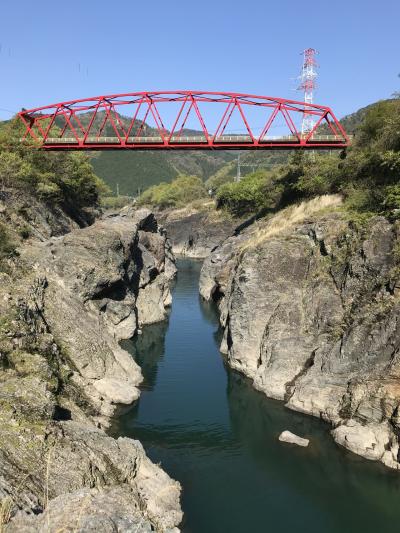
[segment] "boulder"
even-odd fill
[[[279,436],[279,441],[297,445],[303,447],[307,447],[309,444],[309,439],[306,439],[298,436],[287,430],[284,430]]]

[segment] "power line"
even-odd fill
[[[8,113],[12,114],[16,114],[19,112],[8,109],[4,108],[0,108],[0,111],[8,112]]]

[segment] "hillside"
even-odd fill
[[[142,190],[163,181],[170,182],[180,173],[194,174],[205,180],[215,173],[229,161],[237,156],[231,152],[204,152],[186,151],[172,152],[158,151],[144,152],[122,151],[109,151],[93,153],[92,162],[96,174],[104,180],[115,193],[118,183],[120,195],[136,195],[138,187]]]
[[[243,176],[261,169],[270,169],[275,166],[287,163],[291,151],[282,151],[252,152],[242,152],[241,159],[241,175]],[[387,99],[366,106],[349,115],[344,116],[340,121],[346,132],[350,135],[356,134],[358,129],[363,122],[368,112],[373,108],[378,106],[380,102],[391,102],[393,99]],[[232,182],[237,174],[237,166],[236,161],[229,161],[216,171],[206,182],[206,187],[211,188],[215,190],[224,183]],[[320,133],[329,133],[328,125],[322,125],[319,130]]]
[[[132,196],[137,194],[138,189],[144,190],[150,186],[164,181],[169,183],[180,173],[197,175],[205,181],[228,162],[236,158],[236,154],[229,152],[217,152],[179,151],[175,152],[155,151],[148,152],[118,151],[109,151],[107,152],[91,152],[89,156],[97,175],[102,178],[115,194],[117,190],[118,183],[120,195]],[[105,112],[98,112],[91,128],[92,135],[97,135],[103,125]],[[107,120],[101,134],[105,136],[115,136],[115,132],[110,122]],[[56,136],[64,125],[61,121],[57,120],[49,134]],[[143,133],[148,136],[158,135],[158,131],[146,124],[143,129]],[[86,127],[92,115],[88,113],[84,113],[79,116],[81,124]],[[130,124],[130,118],[122,115],[117,116],[126,131]],[[182,134],[193,134],[200,133],[193,130],[183,129]],[[11,121],[0,121],[0,130],[5,127]],[[133,131],[140,127],[140,121],[136,121]],[[72,120],[74,128],[79,131],[79,125]]]
[[[143,190],[162,181],[170,182],[180,173],[199,175],[204,181],[217,171],[229,161],[235,158],[234,154],[227,152],[193,152],[181,151],[175,152],[153,151],[149,152],[117,151],[109,151],[105,152],[92,152],[91,159],[96,174],[106,182],[115,194],[118,186],[120,195],[132,196],[137,194],[138,189]],[[109,120],[105,120],[105,112],[98,112],[90,130],[94,136],[101,130],[103,136],[115,136],[115,130]],[[116,118],[127,132],[131,121],[129,117],[116,113]],[[158,130],[145,123],[141,131],[146,136],[159,135]],[[84,113],[80,115],[80,122],[86,127],[91,117],[91,113]],[[136,120],[131,132],[140,131],[142,121]],[[194,130],[182,129],[182,135],[201,133]],[[78,123],[73,126],[79,129]]]
[[[349,135],[355,134],[357,130],[360,126],[364,120],[368,112],[382,102],[389,102],[394,100],[392,99],[385,99],[368,105],[368,106],[361,108],[355,112],[351,114],[345,116],[339,121]]]

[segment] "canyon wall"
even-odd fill
[[[274,217],[258,222],[237,235],[229,238],[204,261],[199,289],[204,298],[218,301],[224,335],[221,348],[229,365],[252,379],[254,387],[270,397],[284,401],[289,408],[321,418],[331,423],[333,436],[340,445],[369,459],[381,461],[389,467],[399,469],[400,343],[400,284],[399,223],[392,224],[382,217],[373,217],[367,221],[351,222],[341,208],[339,197],[324,197],[283,211]]]
[[[131,355],[119,346],[119,340],[132,337],[144,325],[165,319],[171,300],[170,285],[176,271],[172,251],[164,230],[160,229],[153,214],[147,210],[128,210],[122,215],[106,217],[81,230],[65,216],[61,225],[57,222],[55,231],[49,224],[53,219],[42,205],[42,214],[35,216],[36,228],[31,238],[20,243],[13,257],[3,261],[0,277],[0,491],[2,521],[5,531],[31,532],[70,529],[76,531],[172,531],[181,522],[180,485],[149,460],[139,442],[125,438],[113,439],[103,431],[122,407],[128,407],[139,398],[142,373]]]

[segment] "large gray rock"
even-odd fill
[[[23,247],[20,251],[19,268],[31,273],[23,278],[17,297],[20,313],[34,334],[39,335],[44,332],[52,335],[65,365],[72,370],[67,383],[83,393],[85,399],[102,418],[112,416],[117,404],[130,404],[139,397],[138,387],[142,378],[140,370],[132,358],[118,343],[119,339],[132,337],[140,326],[164,319],[170,304],[170,282],[175,272],[171,251],[164,232],[159,229],[152,213],[143,209],[124,216],[117,216],[98,221],[93,225],[82,230],[73,231],[67,235]]]
[[[161,211],[157,213],[157,219],[165,228],[171,241],[173,251],[175,254],[200,259],[206,258],[210,253],[214,249],[233,233],[238,222],[221,213],[215,211],[213,202],[211,200],[209,205],[199,209],[191,207]]]
[[[399,235],[398,227],[379,217],[370,221],[368,228],[358,229],[345,221],[340,211],[310,216],[296,224],[287,223],[277,232],[275,219],[264,222],[261,228],[249,228],[236,237],[232,237],[215,250],[204,263],[200,280],[200,292],[205,299],[215,298],[219,303],[224,334],[221,349],[227,356],[228,364],[252,379],[254,387],[271,397],[285,401],[289,408],[322,418],[336,427],[332,434],[338,443],[365,457],[381,461],[394,468],[398,468],[398,438],[400,395],[400,336],[399,273],[396,251]]]
[[[102,489],[83,489],[59,496],[50,501],[45,511],[38,515],[19,512],[5,528],[5,532],[32,533],[52,533],[56,531],[73,531],[79,533],[112,533],[116,532],[127,533],[149,533],[153,530],[151,522],[144,517],[134,499],[130,490],[124,487],[118,486]]]
[[[121,405],[132,404],[138,397],[142,373],[131,355],[120,347],[118,340],[130,337],[144,324],[165,318],[170,300],[170,283],[176,272],[172,250],[164,232],[148,210],[132,211],[96,222],[93,226],[43,241],[37,240],[23,244],[13,262],[8,262],[9,273],[0,273],[0,509],[8,531],[91,531],[96,528],[100,531],[173,531],[182,518],[179,501],[181,486],[147,458],[139,442],[128,439],[112,439],[99,427],[106,427]],[[143,306],[143,293],[153,295]]]
[[[139,531],[149,531],[151,527],[155,527],[160,531],[165,531],[176,526],[183,519],[179,504],[180,486],[147,458],[140,443],[128,438],[114,439],[105,435],[103,431],[73,422],[64,422],[49,426],[47,440],[45,444],[45,461],[32,466],[36,467],[31,474],[37,487],[42,489],[46,500],[40,505],[45,506],[44,512],[35,515],[22,511],[13,516],[6,530],[11,532],[27,531],[54,531],[61,527],[68,529],[86,531],[96,527],[105,527],[105,531],[115,531],[111,527],[119,527],[118,531],[132,531],[128,527],[137,526]],[[15,467],[22,466],[16,463]]]

